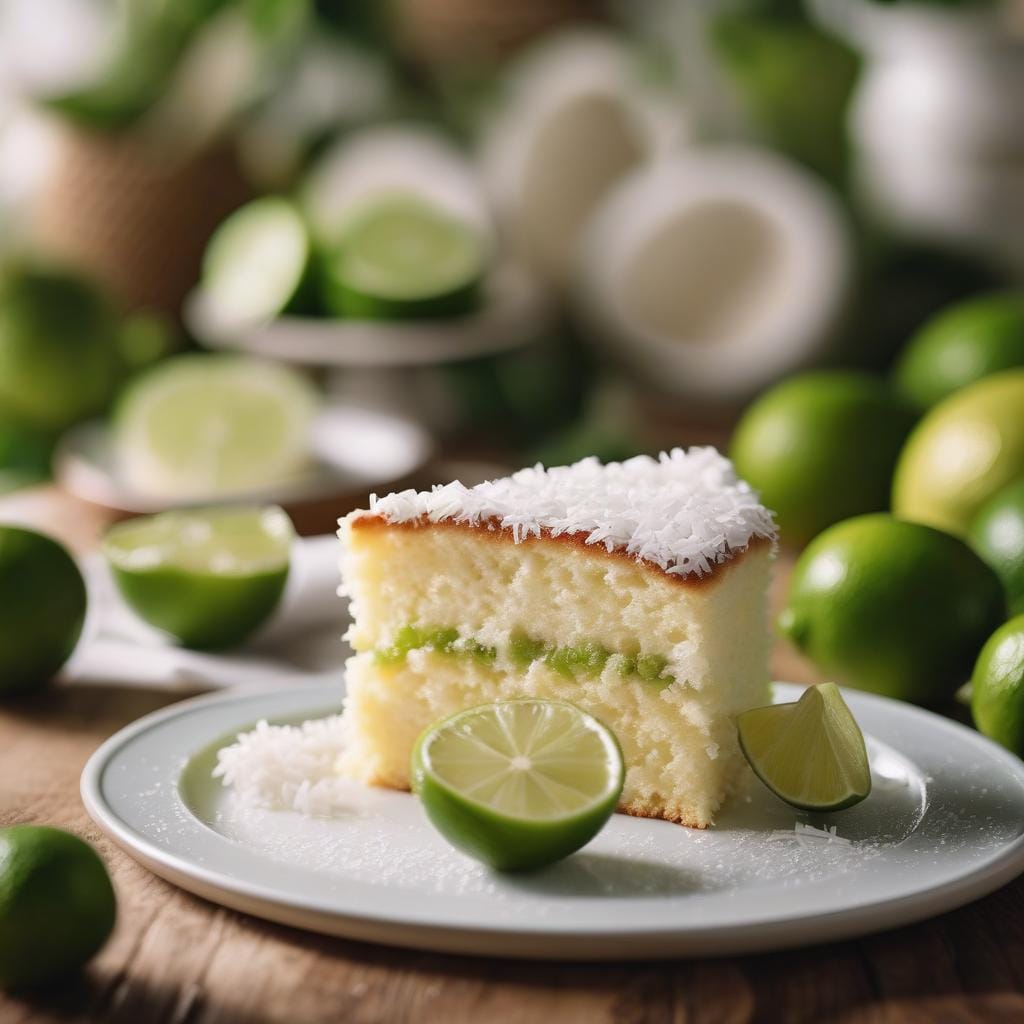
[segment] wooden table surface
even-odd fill
[[[259,921],[197,899],[158,879],[117,849],[87,818],[77,791],[80,769],[99,743],[125,724],[170,702],[166,694],[110,687],[57,688],[28,701],[6,705],[0,715],[0,823],[33,822],[63,826],[95,843],[111,869],[119,899],[119,922],[112,940],[81,977],[52,990],[27,996],[0,995],[0,1022],[117,1021],[126,1024],[212,1024],[216,1022],[436,1022],[440,1024],[647,1024],[723,1024],[832,1021],[913,1024],[920,1022],[1024,1022],[1024,879],[981,901],[923,924],[854,941],[776,954],[697,961],[586,965],[484,960],[397,950],[326,938]],[[20,520],[55,533],[80,551],[94,544],[104,517],[47,488],[0,500],[0,521]],[[808,668],[780,650],[773,667],[777,677],[811,679]]]

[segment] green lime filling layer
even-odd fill
[[[564,677],[572,679],[579,675],[599,675],[611,659],[615,659],[618,674],[625,678],[636,678],[645,682],[666,685],[674,682],[674,677],[666,672],[667,660],[663,655],[612,652],[600,644],[589,641],[570,646],[558,646],[517,633],[512,636],[506,653],[509,661],[518,668],[527,669],[533,662],[542,661]],[[499,650],[470,638],[461,638],[455,629],[406,626],[399,629],[392,645],[373,651],[377,664],[392,666],[402,664],[411,650],[423,649],[454,657],[467,657],[489,666],[498,660]]]

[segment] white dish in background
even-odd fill
[[[103,556],[97,553],[86,558],[81,565],[88,589],[89,611],[82,639],[60,676],[63,682],[75,685],[119,685],[189,693],[232,687],[247,689],[290,687],[342,680],[344,662],[351,652],[341,638],[349,623],[346,601],[339,597],[338,539],[332,535],[295,540],[288,581],[279,606],[269,620],[245,644],[227,651],[207,652],[184,649],[137,617],[120,597]]]
[[[179,503],[191,507],[212,504],[254,502],[296,505],[365,492],[383,487],[422,468],[433,453],[433,441],[424,429],[410,420],[379,411],[349,406],[326,407],[314,420],[310,444],[315,460],[305,473],[293,481],[256,492],[225,496],[216,494]],[[111,429],[104,423],[93,421],[70,430],[60,442],[55,460],[57,482],[69,493],[89,503],[132,514],[146,514],[166,510],[169,502],[132,491],[118,476]]]
[[[199,288],[186,301],[185,318],[189,327],[208,347],[243,351],[292,363],[330,367],[354,367],[377,368],[419,366],[470,359],[507,351],[537,340],[550,325],[552,312],[548,297],[538,283],[521,267],[506,263],[490,272],[481,309],[458,318],[401,322],[284,316],[268,322],[245,325],[222,323],[208,297]]]
[[[408,794],[351,785],[351,813],[317,819],[279,811],[239,812],[228,791],[210,776],[217,750],[260,719],[294,722],[337,712],[343,696],[338,686],[223,695],[178,704],[134,723],[107,741],[91,758],[82,776],[82,795],[91,817],[127,852],[161,876],[216,903],[286,924],[356,939],[445,952],[551,959],[624,959],[735,954],[837,940],[933,916],[991,892],[1024,870],[1024,763],[967,728],[915,707],[853,691],[845,695],[867,736],[874,777],[873,795],[852,810],[812,819],[817,827],[835,826],[839,837],[794,830],[809,817],[784,805],[758,784],[722,810],[716,827],[702,832],[655,820],[616,815],[593,842],[571,858],[535,874],[500,876],[455,851],[430,827],[416,800]],[[778,683],[777,700],[795,700],[799,687]]]

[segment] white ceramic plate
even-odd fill
[[[325,407],[314,420],[309,444],[316,460],[301,477],[282,485],[256,492],[226,497],[211,495],[179,503],[193,506],[229,502],[271,502],[289,506],[299,505],[381,488],[420,469],[433,453],[433,441],[424,429],[411,420],[384,412],[350,406]],[[170,503],[133,491],[119,476],[111,432],[104,422],[91,422],[72,429],[62,440],[55,459],[57,481],[68,492],[90,503],[132,514],[147,514],[164,510]]]
[[[552,316],[550,302],[540,286],[521,268],[508,264],[495,271],[481,310],[459,318],[402,322],[390,322],[285,316],[272,321],[245,326],[225,324],[219,320],[209,298],[199,289],[186,302],[185,315],[189,328],[210,347],[243,351],[288,362],[318,366],[375,368],[430,365],[496,354],[537,340],[549,325]]]
[[[289,925],[374,942],[446,952],[554,959],[609,959],[737,953],[829,941],[906,923],[945,911],[994,890],[1024,870],[1024,764],[966,727],[905,704],[853,692],[846,697],[869,738],[875,789],[867,801],[838,815],[813,818],[816,826],[834,825],[845,842],[795,833],[793,825],[807,820],[754,783],[749,795],[724,809],[715,828],[701,832],[662,822],[617,815],[585,850],[537,874],[500,877],[450,848],[428,824],[416,799],[408,794],[353,786],[351,810],[326,820],[277,811],[239,813],[228,792],[209,776],[218,749],[260,718],[295,722],[337,711],[343,690],[338,686],[197,698],[143,718],[111,738],[92,756],[82,776],[82,797],[91,816],[119,845],[157,874],[214,902]],[[779,683],[777,700],[795,700],[799,687]]]

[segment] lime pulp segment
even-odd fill
[[[870,767],[862,732],[834,682],[809,687],[797,702],[752,709],[741,714],[737,720],[740,745],[753,770],[771,791],[791,805],[808,810],[839,810],[863,800],[871,790]]]
[[[505,816],[532,820],[556,818],[575,814],[606,798],[617,782],[617,773],[609,770],[609,760],[614,765],[615,748],[604,728],[594,728],[594,720],[565,704],[531,701],[517,701],[495,706],[493,712],[480,711],[438,732],[425,751],[432,773],[456,792]]]
[[[289,518],[279,507],[238,507],[170,512],[128,521],[112,528],[105,538],[104,551],[112,563],[122,570],[130,572],[172,567],[185,572],[225,576],[243,576],[287,567],[294,534]]]

